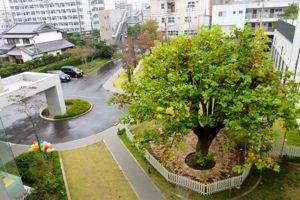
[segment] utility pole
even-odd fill
[[[50,4],[49,6],[49,0],[45,0],[45,3],[47,7],[48,16],[50,21],[51,24],[52,22],[51,16],[49,8]]]
[[[8,15],[5,2],[6,1],[2,0],[3,2],[4,7],[5,21],[5,30],[9,27],[8,20]]]
[[[263,15],[262,17],[264,10],[264,0],[259,1],[263,4],[261,5],[260,18],[260,27],[261,29],[263,27],[262,20]]]
[[[93,30],[93,18],[91,8],[91,0],[88,0],[89,13],[90,17],[91,25],[91,33]]]
[[[81,22],[80,18],[81,16],[79,12],[78,0],[75,0],[76,3],[77,13],[79,25],[80,35],[82,32]]]

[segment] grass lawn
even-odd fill
[[[115,199],[130,200],[137,199],[135,194],[107,148],[104,143],[98,143],[87,147],[79,148],[74,150],[66,151],[62,152],[63,161],[72,200],[91,200],[95,199],[99,200],[101,199],[105,200],[109,199],[113,200]]]
[[[48,108],[46,108],[42,111],[42,115],[45,117],[53,119],[66,119],[78,116],[86,112],[90,109],[92,105],[87,101],[80,99],[67,99],[69,100],[65,100],[65,102],[67,110],[65,114],[63,115],[55,115],[57,116],[50,115]]]
[[[80,69],[86,74],[88,74],[101,67],[108,61],[107,59],[103,59],[97,58],[99,59],[96,59],[92,61],[87,63],[87,65],[82,64],[77,66]]]
[[[117,88],[122,89],[122,85],[127,82],[128,78],[126,71],[127,70],[123,70],[122,72],[117,79],[113,82],[113,86]]]
[[[300,131],[299,129],[297,130],[292,130],[288,132],[287,131],[286,138],[286,142],[288,145],[299,146],[300,146]],[[275,123],[273,127],[274,130],[280,133],[279,136],[281,135],[282,137],[284,134],[284,129],[282,127],[282,122],[283,121],[279,120],[276,122]]]
[[[116,80],[114,81],[113,86],[117,88],[122,89],[122,85],[127,82],[128,78],[126,71],[127,70],[123,70],[122,72]],[[143,66],[141,66],[139,70],[137,72],[135,76],[137,77],[135,78],[140,78],[144,73]]]

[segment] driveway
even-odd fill
[[[67,83],[62,83],[63,92],[66,99],[73,98],[79,98],[88,100],[93,103],[93,108],[91,112],[79,118],[66,121],[61,121],[51,122],[40,119],[38,121],[39,126],[38,131],[42,139],[52,143],[61,143],[86,137],[100,132],[114,125],[118,119],[124,112],[123,110],[118,110],[116,105],[111,106],[107,104],[110,97],[111,93],[105,90],[102,86],[108,78],[121,68],[121,64],[118,60],[99,69],[91,74],[79,79],[74,79]],[[21,144],[31,144],[35,138],[32,133],[30,123],[24,114],[17,111],[18,107],[17,105],[12,105],[2,109],[1,116],[9,142]],[[46,96],[42,93],[32,97],[44,101]]]

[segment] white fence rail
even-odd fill
[[[281,143],[276,143],[273,148],[272,152],[276,154],[281,156],[285,155],[295,157],[300,157],[300,147],[298,146],[293,146]]]
[[[204,184],[186,177],[169,172],[166,168],[161,165],[159,161],[157,161],[146,149],[144,155],[147,160],[165,179],[171,183],[187,188],[204,195],[208,195],[236,187],[239,187],[247,177],[249,174],[252,166],[251,165],[239,176],[233,177],[208,184]],[[272,152],[278,155],[287,155],[296,157],[300,157],[300,147],[294,146],[290,146],[285,144],[282,149],[282,144],[278,143],[273,147]],[[131,141],[134,141],[134,136],[129,129],[128,126],[125,126],[127,138]]]
[[[145,151],[145,155],[144,155],[147,160],[165,179],[171,183],[187,188],[204,195],[209,195],[218,192],[226,190],[231,188],[238,187],[240,186],[249,174],[251,167],[250,165],[245,172],[242,175],[230,178],[212,183],[206,184],[196,181],[184,176],[178,175],[168,171],[166,168],[161,165],[159,161],[154,158],[146,149]],[[128,138],[130,141],[134,141],[134,137],[127,126],[125,126],[127,139]]]

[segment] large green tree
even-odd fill
[[[274,134],[272,127],[275,121],[280,118],[284,119],[286,127],[291,127],[297,114],[295,104],[299,100],[298,85],[292,80],[286,80],[283,86],[278,72],[274,71],[272,62],[269,58],[269,54],[267,50],[267,38],[261,29],[254,32],[247,27],[243,30],[235,29],[231,34],[225,34],[217,25],[210,28],[200,28],[197,37],[179,36],[168,43],[164,43],[158,46],[150,56],[144,58],[143,63],[145,75],[138,80],[134,80],[125,86],[126,94],[122,95],[116,95],[113,101],[127,108],[127,114],[122,120],[127,123],[137,123],[145,121],[153,121],[162,126],[161,131],[154,131],[147,135],[149,139],[159,143],[165,143],[171,139],[180,139],[192,130],[198,137],[197,152],[204,156],[208,153],[208,147],[221,129],[225,128],[227,134],[235,141],[246,141],[247,146],[246,163],[255,163],[259,169],[266,167],[279,170],[278,166],[267,154],[271,149],[274,142]]]
[[[291,3],[286,9],[285,7],[283,14],[280,15],[280,17],[282,17],[284,19],[289,19],[293,20],[297,19],[298,12],[298,8],[299,8],[297,3]]]

